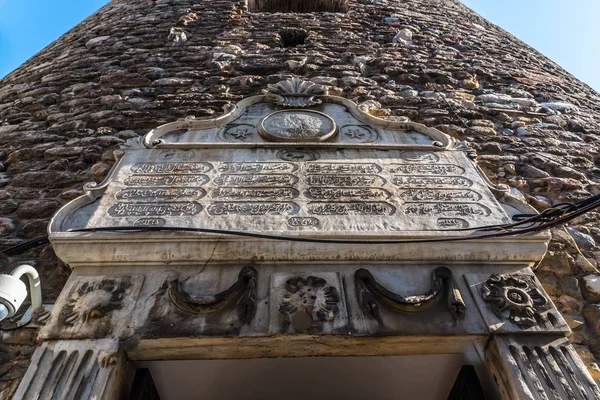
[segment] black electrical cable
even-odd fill
[[[0,331],[7,332],[15,331],[23,328],[31,324],[32,323],[32,319],[31,319],[25,323],[12,328],[1,328],[0,326]]]
[[[39,237],[9,248],[1,251],[0,253],[9,256],[20,254],[27,250],[49,243],[48,235],[47,236]]]
[[[258,238],[273,240],[319,243],[352,244],[397,244],[460,241],[523,234],[545,230],[557,225],[561,225],[579,216],[600,206],[600,193],[577,203],[561,203],[538,214],[520,214],[513,216],[513,219],[521,219],[515,223],[449,230],[443,232],[462,231],[487,231],[498,230],[498,233],[492,233],[476,236],[411,240],[350,240],[320,239],[273,235],[248,232],[200,228],[176,227],[150,227],[146,228],[132,227],[103,227],[76,229],[68,230],[68,232],[104,232],[109,231],[113,232],[156,231],[180,231],[195,232]],[[48,235],[11,247],[0,252],[6,255],[14,255],[20,252],[43,244],[48,243]],[[530,225],[524,228],[513,229],[524,225]]]
[[[558,204],[538,214],[518,214],[513,216],[514,223],[493,225],[469,228],[461,228],[444,230],[445,232],[462,231],[487,231],[500,230],[503,236],[520,234],[527,231],[545,226],[555,218],[561,221],[565,213],[598,201],[600,198],[600,194],[591,197],[577,204],[569,203]],[[404,240],[388,241],[345,241],[322,239],[311,239],[295,237],[280,236],[234,231],[195,228],[173,227],[151,228],[119,227],[107,227],[103,228],[92,228],[69,231],[74,232],[111,231],[189,231],[232,235],[261,238],[276,240],[288,240],[308,242],[361,244],[397,244],[413,242]],[[434,91],[439,94],[456,119],[468,130],[465,120],[459,116],[454,107],[439,90],[436,84],[426,71],[424,67],[419,64],[418,60],[409,53],[408,57],[425,76]],[[41,245],[49,243],[48,236],[43,236],[1,251],[0,254],[11,256]],[[484,237],[494,237],[498,234],[485,235],[456,238],[446,238],[418,240],[422,242],[433,242],[467,240]],[[525,225],[531,226],[519,229],[513,229]],[[551,159],[539,153],[535,153],[542,157]],[[599,206],[595,205],[592,209]],[[539,223],[543,225],[534,225]]]
[[[489,233],[479,235],[444,238],[397,240],[350,240],[309,238],[264,234],[248,232],[203,228],[171,227],[149,227],[145,228],[131,227],[106,227],[74,229],[67,232],[101,232],[162,231],[174,231],[208,233],[215,234],[257,238],[272,240],[314,243],[341,244],[379,244],[383,245],[400,244],[452,242],[503,237],[537,232],[549,229],[555,226],[564,224],[600,206],[600,201],[596,201],[586,206],[571,212],[553,220],[529,227],[512,230],[503,230],[499,232]]]
[[[15,331],[25,327],[29,325],[33,322],[33,314],[32,317],[26,322],[20,325],[10,328],[6,328],[0,327],[0,331],[7,332]],[[15,319],[19,320],[25,315],[26,311],[25,311],[18,317],[11,319],[14,321]]]
[[[174,227],[166,227],[153,229],[149,228],[127,227],[110,227],[106,228],[87,228],[90,230],[69,230],[69,232],[103,231],[126,231],[130,232],[135,231],[140,231],[161,230],[165,231],[169,230],[174,231],[194,231],[201,232],[196,228]],[[13,256],[35,247],[49,243],[49,236],[43,236],[0,251],[0,254],[3,254],[7,256]],[[475,230],[483,230],[500,229],[506,225],[491,225],[482,227],[450,229],[444,230],[444,232]],[[205,228],[204,233],[229,234],[233,235],[237,233],[238,236],[250,236],[261,235],[235,231],[222,231],[206,229]],[[266,235],[268,239],[274,237]],[[511,224],[506,226],[518,225],[516,224]]]

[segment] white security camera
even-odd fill
[[[14,316],[27,296],[26,285],[20,279],[23,275],[27,275],[29,282],[31,293],[32,310],[42,307],[41,287],[40,282],[39,275],[35,269],[29,265],[21,265],[13,270],[10,275],[4,274],[0,274],[0,321],[8,317]]]

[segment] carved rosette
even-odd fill
[[[534,281],[533,277],[526,275],[501,275],[493,274],[482,286],[481,293],[483,298],[493,312],[500,318],[510,320],[522,328],[526,328],[537,325],[536,317],[541,320],[540,312],[548,308],[549,302],[543,293],[543,289]]]
[[[92,319],[98,319],[104,317],[112,311],[122,308],[124,298],[126,291],[131,285],[130,281],[107,279],[94,282],[84,282],[75,290],[71,294],[67,300],[65,306],[61,312],[60,317],[61,321],[66,325],[74,325],[78,322],[85,323]]]
[[[338,304],[340,300],[336,288],[329,285],[325,279],[311,276],[307,278],[295,277],[286,281],[285,292],[279,308],[279,314],[287,321],[296,327],[302,327],[305,329],[309,327],[331,321],[335,318],[339,310]]]

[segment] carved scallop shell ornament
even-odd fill
[[[293,78],[276,83],[268,85],[267,92],[273,95],[275,103],[284,107],[298,107],[302,108],[320,104],[323,102],[316,97],[327,94],[325,87],[310,81],[305,81],[294,76]]]

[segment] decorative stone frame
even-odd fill
[[[122,379],[126,360],[160,360],[372,355],[466,354],[485,371],[491,372],[503,399],[600,398],[598,388],[566,339],[570,330],[535,278],[531,268],[546,253],[549,236],[543,233],[511,237],[485,237],[463,229],[447,232],[416,230],[374,232],[380,236],[356,232],[300,231],[294,240],[282,241],[266,235],[249,238],[210,233],[154,231],[150,232],[72,231],[72,225],[88,220],[89,207],[104,196],[120,168],[158,171],[159,178],[167,171],[208,170],[206,160],[189,161],[197,148],[240,150],[264,146],[277,155],[279,167],[292,168],[319,160],[319,149],[362,151],[426,152],[426,156],[439,161],[443,152],[454,152],[457,164],[443,167],[480,174],[478,188],[499,211],[499,202],[522,213],[535,211],[508,195],[506,189],[492,185],[472,163],[471,155],[460,143],[437,130],[416,123],[383,121],[349,100],[326,95],[322,87],[295,78],[269,87],[268,93],[243,100],[217,119],[168,123],[153,130],[140,142],[127,148],[143,159],[122,157],[104,183],[86,185],[86,194],[63,207],[49,224],[50,240],[58,256],[74,270],[39,337],[42,341],[14,399],[76,395],[114,400]],[[232,143],[213,137],[201,142],[167,140],[170,133],[191,129],[205,130],[226,128],[251,106],[263,102],[270,108],[307,109],[325,104],[344,107],[365,129],[394,131],[386,138],[412,130],[428,138],[426,143],[349,143],[317,142],[297,147],[292,143],[262,142]],[[287,221],[292,228],[320,228],[314,217]],[[163,156],[185,160],[167,165],[156,160]],[[405,239],[386,246],[373,239]],[[141,229],[135,222],[128,228]],[[315,243],[305,239],[317,236]]]

